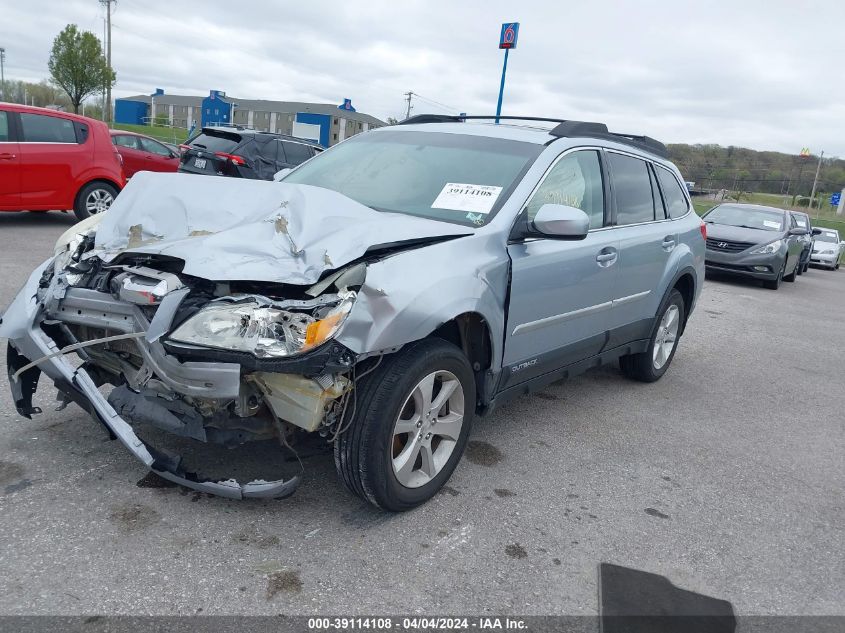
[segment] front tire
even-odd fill
[[[685,315],[685,306],[683,298],[679,291],[673,288],[665,298],[658,310],[648,347],[645,352],[620,357],[620,366],[625,375],[632,379],[644,382],[654,382],[660,379],[667,370],[674,356],[680,337]]]
[[[783,274],[783,280],[787,282],[792,283],[796,281],[798,268],[799,264],[797,263],[793,270],[789,275]]]
[[[779,271],[777,277],[773,280],[767,280],[763,281],[763,286],[768,289],[774,290],[778,290],[782,280],[785,270],[786,262],[785,260],[783,267]]]
[[[468,438],[475,408],[475,384],[471,368],[463,352],[451,343],[438,339],[428,339],[407,346],[397,353],[383,358],[379,367],[357,384],[357,408],[349,427],[335,442],[334,453],[336,470],[346,487],[353,493],[377,507],[392,511],[404,511],[420,505],[435,495],[450,477],[462,455]]]
[[[79,221],[89,218],[93,215],[105,212],[111,206],[119,191],[111,184],[100,181],[96,181],[88,184],[79,191],[74,206],[74,212]]]

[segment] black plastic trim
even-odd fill
[[[309,377],[330,373],[349,371],[355,362],[356,354],[338,342],[332,341],[303,354],[286,358],[259,358],[247,352],[188,346],[174,341],[167,340],[162,343],[167,351],[181,360],[205,362],[217,362],[239,364],[246,371],[255,371],[297,374]]]

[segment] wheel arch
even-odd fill
[[[115,181],[107,177],[95,177],[86,180],[79,186],[74,196],[73,203],[75,208],[82,192],[86,187],[92,184],[101,182],[114,187],[119,194],[122,188],[122,187]]]
[[[684,301],[684,319],[682,325],[681,334],[685,330],[686,324],[695,302],[696,292],[696,284],[695,273],[693,269],[689,268],[681,271],[677,274],[672,284],[672,288],[677,289],[680,293]]]
[[[492,396],[488,379],[493,363],[494,346],[493,335],[488,322],[482,314],[470,311],[462,313],[443,323],[430,333],[426,338],[438,338],[449,342],[460,348],[467,358],[472,369],[475,381],[477,399],[476,406],[477,410],[485,406]]]

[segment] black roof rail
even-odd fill
[[[648,136],[618,133],[610,132],[606,124],[594,122],[574,121],[554,118],[523,116],[499,116],[499,120],[516,120],[550,122],[559,124],[549,131],[550,135],[558,137],[580,137],[597,138],[631,146],[654,154],[664,158],[669,158],[669,151],[664,144]],[[468,120],[496,120],[496,115],[470,115],[462,116],[456,115],[420,114],[401,121],[398,125],[456,122],[462,122]]]

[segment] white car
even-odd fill
[[[820,233],[816,235],[810,259],[810,264],[835,270],[839,268],[839,262],[844,243],[840,239],[838,231],[833,229],[821,228]]]

